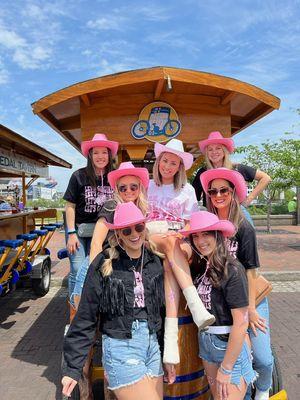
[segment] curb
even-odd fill
[[[271,281],[277,282],[280,281],[284,282],[285,281],[300,281],[300,271],[266,271],[268,272],[263,272],[262,275],[267,279]]]
[[[300,271],[268,271],[262,273],[263,276],[270,281],[277,282],[296,281],[300,281]],[[51,286],[54,287],[62,287],[67,288],[68,286],[68,276],[62,277],[57,277],[53,276],[51,279]]]

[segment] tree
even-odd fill
[[[271,176],[272,180],[264,191],[263,195],[267,203],[267,231],[271,233],[270,218],[272,205],[272,201],[275,200],[276,193],[290,188],[294,186],[300,186],[300,162],[299,160],[300,140],[288,139],[282,139],[278,142],[264,142],[261,146],[251,145],[240,147],[235,151],[245,155],[244,161],[252,166],[265,172]]]

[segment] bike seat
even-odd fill
[[[17,239],[13,240],[1,240],[0,242],[0,246],[3,246],[15,249],[21,246],[22,246],[24,241],[21,239]]]

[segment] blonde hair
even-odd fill
[[[149,207],[148,208],[148,203],[146,194],[146,190],[139,177],[132,175],[133,176],[139,181],[139,191],[140,189],[139,195],[135,202],[135,205],[142,211],[143,215],[147,215]],[[118,185],[116,183],[116,189],[114,193],[114,197],[117,203],[124,203],[124,201],[121,197],[118,189]]]
[[[113,271],[113,267],[112,264],[113,260],[115,260],[119,258],[119,253],[116,247],[120,244],[119,243],[115,232],[114,234],[110,236],[108,240],[109,244],[110,247],[106,250],[105,251],[107,255],[108,253],[108,258],[106,258],[103,264],[101,269],[103,277],[105,277],[111,275]],[[163,254],[157,251],[157,248],[155,244],[149,239],[149,235],[147,229],[146,227],[146,229],[145,243],[143,246],[147,247],[151,252],[157,255],[161,258],[165,258]]]
[[[230,159],[230,154],[226,146],[222,145],[221,146],[223,150],[224,154],[223,164],[222,167],[229,169],[234,169],[233,166],[233,165]],[[214,169],[214,167],[209,159],[208,154],[208,146],[206,146],[205,151],[205,162],[208,170],[209,169]]]
[[[228,216],[228,220],[234,224],[236,228],[237,230],[243,221],[245,218],[244,214],[241,209],[240,203],[238,198],[236,192],[234,185],[229,181],[225,179],[228,182],[229,186],[233,189],[229,212]],[[211,199],[207,194],[206,198],[207,202],[207,207],[208,211],[213,213],[218,216],[218,210],[213,204]],[[209,189],[211,186],[212,180],[209,185]]]
[[[179,168],[175,175],[174,176],[173,182],[174,188],[176,191],[181,189],[186,185],[187,181],[187,177],[184,165],[182,159],[178,156],[180,159],[180,163]],[[159,165],[163,155],[168,152],[162,152],[156,159],[153,168],[153,177],[154,181],[157,186],[163,186],[162,177],[159,171]]]

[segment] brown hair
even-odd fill
[[[88,153],[86,170],[89,181],[90,185],[96,188],[97,184],[97,176],[92,158],[93,152],[93,148],[91,148]],[[112,156],[111,150],[107,147],[108,152],[108,156],[109,158],[108,163],[105,167],[104,173],[103,175],[104,185],[108,185],[107,176],[107,174],[113,170],[114,168],[114,159]]]
[[[206,275],[210,280],[213,286],[217,288],[221,285],[223,279],[227,277],[228,271],[228,267],[236,266],[238,263],[230,254],[226,243],[223,234],[219,231],[210,231],[206,233],[215,234],[216,241],[216,245],[208,260],[204,257],[199,256],[199,253],[193,241],[192,235],[190,235],[190,241],[193,252],[191,260],[191,267],[193,275],[203,274],[205,270],[209,261],[209,267],[206,272]]]
[[[241,209],[240,203],[236,193],[235,186],[229,181],[225,179],[224,179],[233,190],[232,195],[232,199],[229,208],[228,220],[234,224],[236,228],[237,230],[243,221],[245,218],[244,214]],[[218,210],[213,204],[211,198],[207,195],[206,194],[207,207],[208,211],[213,213],[218,216]],[[209,183],[209,188],[211,188],[211,184],[213,180]]]
[[[175,175],[174,176],[173,182],[174,188],[176,191],[181,189],[185,186],[187,182],[187,178],[185,168],[182,159],[178,156],[180,159],[180,163],[179,168]],[[159,171],[159,165],[163,155],[168,152],[162,152],[156,159],[153,168],[153,177],[154,181],[157,186],[161,186],[163,185],[162,181],[162,177]]]

